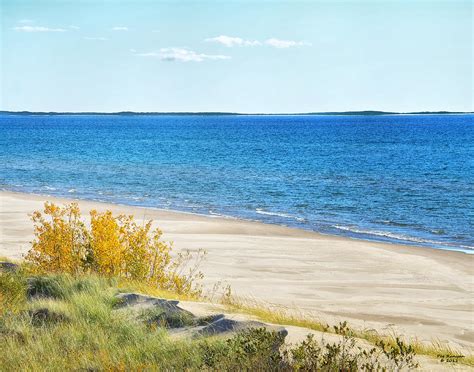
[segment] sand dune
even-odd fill
[[[474,276],[474,256],[463,253],[362,241],[323,235],[295,229],[246,221],[85,201],[79,201],[82,210],[98,209],[133,214],[138,218],[154,219],[165,232],[164,239],[174,241],[175,249],[208,250],[208,256],[201,269],[206,274],[205,283],[210,288],[217,280],[229,283],[236,294],[306,311],[330,323],[347,319],[351,325],[386,332],[392,331],[415,337],[424,341],[437,340],[455,347],[466,353],[472,353],[474,346]],[[32,224],[27,214],[42,207],[44,200],[59,202],[69,201],[65,199],[8,192],[0,192],[0,255],[18,259],[28,250],[33,237]]]

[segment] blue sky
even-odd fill
[[[311,112],[357,110],[417,111],[430,110],[473,111],[472,44],[472,3],[468,1],[272,1],[81,1],[1,0],[1,85],[0,108],[4,110],[59,111],[205,111],[256,112]]]

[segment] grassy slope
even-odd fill
[[[40,299],[27,304],[21,300],[9,307],[14,314],[4,315],[0,324],[1,346],[0,364],[4,370],[66,370],[74,366],[80,369],[112,369],[140,368],[151,364],[166,365],[174,369],[181,369],[185,367],[196,367],[200,365],[199,348],[191,341],[171,341],[162,329],[149,330],[144,324],[132,322],[121,312],[112,311],[116,289],[112,283],[106,280],[91,277],[75,280],[64,276],[60,278],[60,287],[51,291],[56,293],[55,299]],[[51,322],[34,323],[28,313],[24,309],[32,310],[46,307],[55,313],[63,315],[66,320],[57,323]]]
[[[254,300],[239,299],[229,294],[221,298],[219,303],[225,305],[225,312],[244,314],[248,315],[263,322],[281,325],[288,325],[300,327],[315,331],[334,333],[334,328],[321,321],[308,316],[303,313],[296,312],[291,309],[285,310],[281,306],[276,307]],[[416,354],[430,358],[438,359],[442,355],[463,355],[458,351],[450,348],[435,341],[429,344],[421,342],[415,339],[406,340],[414,349]],[[179,295],[154,288],[141,283],[135,283],[123,282],[118,285],[125,290],[134,291],[163,298],[185,300],[202,300]],[[374,345],[381,341],[387,342],[393,346],[396,342],[396,336],[381,334],[374,331],[362,330],[352,330],[355,337],[366,341]],[[458,360],[457,363],[468,366],[474,367],[474,355],[465,355],[463,358]]]
[[[20,366],[32,370],[43,370],[46,362],[58,370],[68,366],[75,365],[85,368],[139,368],[150,364],[167,365],[171,368],[200,368],[203,362],[202,342],[193,340],[171,340],[164,329],[151,329],[143,324],[124,318],[124,314],[112,310],[117,292],[137,292],[162,298],[184,300],[207,300],[202,298],[193,298],[158,289],[142,283],[88,276],[77,278],[61,275],[55,277],[60,284],[57,288],[47,289],[58,292],[55,299],[42,299],[27,303],[25,295],[27,270],[23,264],[22,270],[17,275],[5,275],[0,272],[0,349],[3,351],[0,356],[0,364],[4,369],[13,370]],[[220,303],[225,306],[226,311],[249,315],[264,322],[283,325],[291,325],[322,332],[335,332],[334,328],[304,315],[271,307],[262,303],[239,300],[229,294],[221,298]],[[64,315],[67,320],[53,326],[42,324],[39,331],[31,322],[31,317],[25,310],[33,311],[38,308],[47,308]],[[435,343],[428,345],[413,341],[411,345],[417,354],[434,358],[440,355],[453,355],[460,354],[455,350],[447,349]],[[371,332],[350,330],[353,336],[375,344],[382,341],[394,346],[396,338]],[[469,355],[457,361],[462,365],[474,366],[474,355]],[[222,340],[205,340],[206,349],[211,343],[215,349],[222,348]],[[0,262],[9,260],[0,257]]]

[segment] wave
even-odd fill
[[[192,213],[205,214],[212,217],[231,218],[240,218],[271,223],[282,223],[292,227],[303,228],[319,232],[340,235],[353,235],[351,237],[379,241],[386,241],[417,245],[431,246],[433,248],[455,250],[474,255],[474,246],[469,239],[469,235],[446,236],[446,231],[442,229],[423,229],[423,233],[433,234],[433,240],[392,231],[385,231],[393,227],[407,227],[411,229],[420,230],[419,226],[415,225],[402,223],[387,219],[376,221],[388,226],[372,229],[368,227],[362,228],[351,224],[345,225],[339,223],[343,222],[337,220],[337,214],[331,214],[331,219],[313,218],[306,219],[293,214],[266,210],[262,208],[256,208],[253,213],[248,208],[239,212],[235,211],[225,215],[206,204],[198,204],[187,198],[184,203],[169,200],[165,197],[143,197],[128,194],[116,195],[110,191],[97,191],[85,194],[82,190],[64,188],[60,190],[46,185],[34,189],[54,190],[54,195],[58,194],[63,196],[78,197],[82,199],[89,199],[102,202],[119,203],[142,206],[152,208],[168,209]],[[24,187],[4,187],[0,183],[0,189],[27,192]],[[275,217],[271,218],[256,217],[254,213],[264,216]],[[41,192],[48,194],[45,190]],[[364,235],[358,237],[356,234]]]
[[[400,227],[406,227],[410,226],[410,224],[396,221],[388,220],[377,220],[373,221],[376,223],[380,223],[386,225]]]
[[[262,209],[258,208],[255,210],[257,214],[272,216],[282,217],[296,220],[302,222],[307,221],[303,218],[292,215],[284,213],[274,212],[266,211]]]
[[[400,222],[391,220],[374,220],[375,223],[383,224],[389,226],[399,227],[406,228],[404,227],[414,228],[418,230],[427,231],[432,234],[437,235],[442,235],[447,234],[445,230],[440,228],[436,229],[427,229],[420,225],[409,223]]]
[[[229,218],[229,217],[219,213],[217,213],[211,210],[209,210],[208,213],[209,216],[215,218]]]
[[[356,227],[339,225],[333,225],[333,227],[339,230],[346,231],[358,234],[362,234],[375,236],[387,238],[396,240],[401,241],[433,245],[440,246],[452,249],[456,248],[460,248],[463,250],[472,251],[468,253],[474,253],[474,246],[461,245],[461,246],[448,243],[444,242],[421,238],[385,231],[364,229]]]

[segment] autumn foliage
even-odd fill
[[[199,262],[203,259],[204,252],[200,251],[194,256],[188,252],[172,255],[172,244],[162,241],[162,231],[157,228],[152,230],[152,221],[147,221],[140,225],[135,221],[133,216],[122,215],[114,216],[111,211],[99,212],[92,210],[90,214],[90,224],[86,224],[76,202],[61,207],[47,201],[44,206],[44,212],[36,211],[32,215],[35,237],[31,249],[25,258],[36,270],[46,272],[63,272],[72,274],[93,273],[103,276],[123,278],[155,285],[159,288],[187,295],[197,295],[201,292],[198,283],[203,274],[197,270]]]

